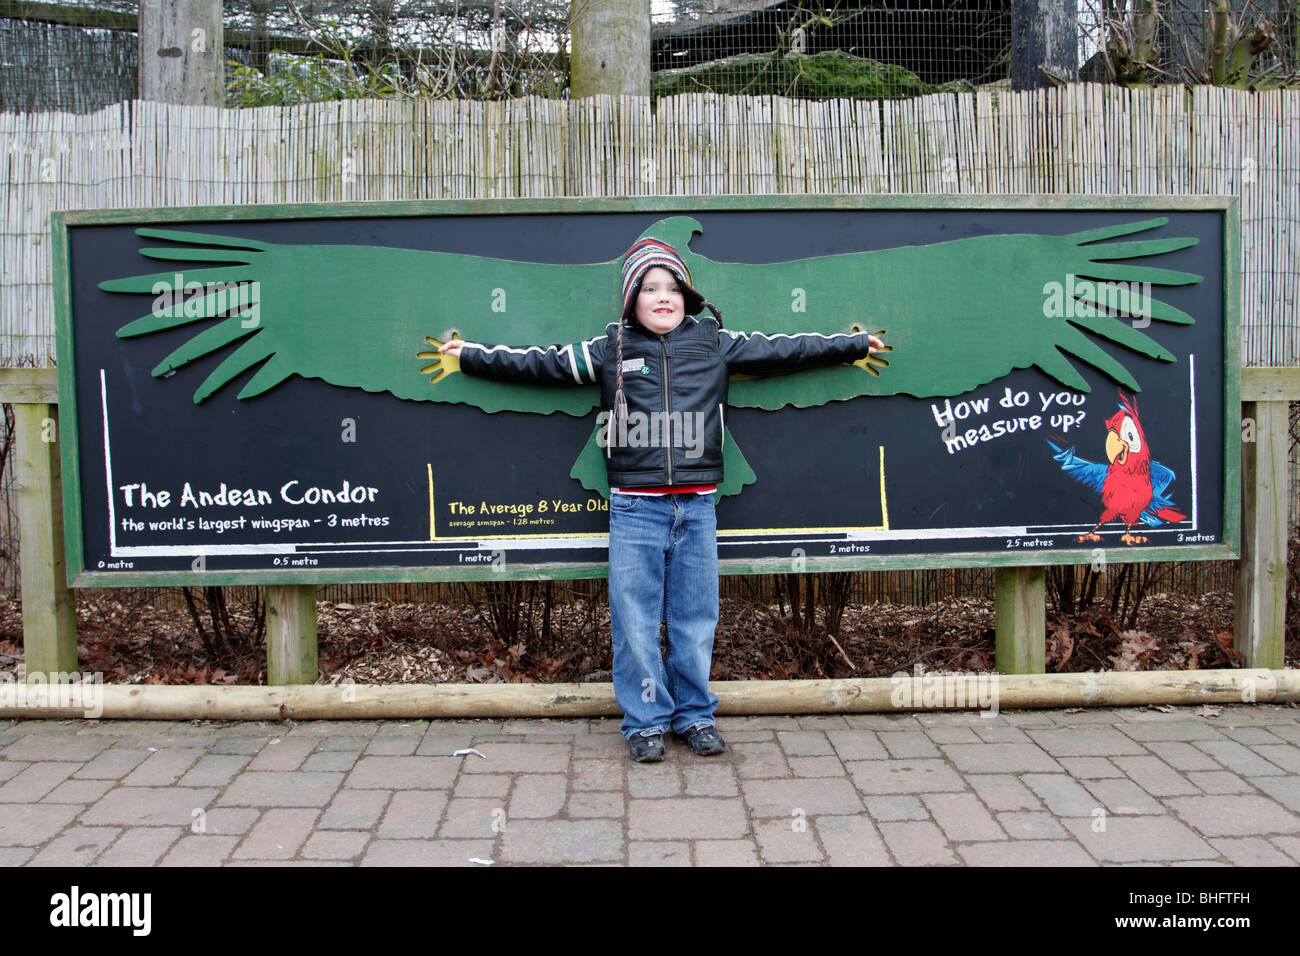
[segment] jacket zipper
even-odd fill
[[[659,335],[661,349],[664,386],[664,429],[669,421],[669,377],[668,358],[663,335]],[[670,487],[673,483],[671,461],[672,445],[670,441],[663,441],[667,458],[667,483]]]

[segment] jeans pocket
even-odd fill
[[[635,511],[640,503],[641,496],[623,494],[615,492],[610,495],[610,510],[622,513],[629,513]]]

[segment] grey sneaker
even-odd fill
[[[725,750],[725,744],[715,726],[710,725],[692,727],[683,733],[674,732],[675,736],[687,743],[696,755],[705,756],[719,754]]]
[[[629,739],[629,751],[631,759],[636,762],[659,762],[664,759],[665,753],[662,733],[657,732],[649,735],[635,735]]]

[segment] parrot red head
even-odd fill
[[[1121,390],[1119,410],[1107,420],[1106,452],[1113,468],[1117,466],[1133,471],[1140,466],[1149,466],[1150,457],[1143,429],[1139,419],[1135,400],[1124,395]]]

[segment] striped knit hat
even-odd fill
[[[635,243],[625,256],[622,272],[622,312],[617,335],[616,370],[615,420],[627,419],[627,409],[622,380],[623,350],[623,330],[634,313],[634,302],[645,274],[650,268],[663,267],[672,272],[681,286],[684,300],[684,310],[687,315],[698,315],[705,307],[711,311],[721,328],[722,320],[721,313],[692,287],[690,273],[680,255],[671,245],[653,238],[644,238]]]
[[[642,279],[647,271],[656,266],[665,268],[672,272],[682,286],[686,315],[698,315],[706,305],[705,299],[692,287],[690,273],[678,252],[670,245],[654,238],[644,238],[635,243],[625,256],[622,272],[622,318],[628,319],[634,312],[634,302]]]

